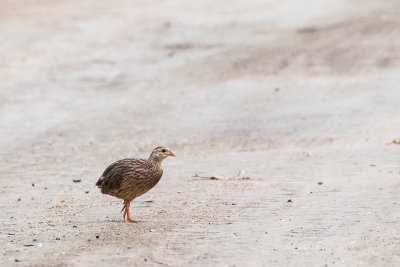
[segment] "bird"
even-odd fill
[[[116,161],[108,166],[96,183],[96,186],[101,189],[101,193],[111,195],[124,200],[124,205],[121,211],[124,211],[123,218],[127,217],[127,222],[133,223],[137,223],[140,221],[132,220],[130,213],[130,205],[131,201],[147,192],[157,184],[163,175],[162,161],[169,156],[176,157],[176,155],[167,147],[163,146],[159,146],[154,148],[148,159],[127,158]]]

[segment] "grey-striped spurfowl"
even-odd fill
[[[168,147],[159,146],[154,149],[148,159],[142,159],[128,158],[117,161],[108,166],[96,184],[103,194],[107,194],[124,200],[124,206],[120,212],[124,211],[123,218],[127,217],[128,222],[136,223],[139,221],[132,220],[130,214],[130,202],[137,197],[147,192],[157,184],[162,177],[163,171],[161,164],[164,159],[169,156],[177,157]]]

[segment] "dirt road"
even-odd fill
[[[101,1],[19,1],[3,0],[0,5],[0,144],[1,266],[106,266],[112,264],[123,266],[192,266],[400,266],[400,145],[387,143],[400,138],[400,3],[396,1],[293,1]],[[143,221],[137,225],[122,222],[122,201],[101,194],[94,184],[109,163],[124,157],[147,157],[153,148],[158,144],[168,145],[178,156],[164,161],[164,176],[155,188],[132,203],[132,218]]]

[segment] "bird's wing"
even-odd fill
[[[115,162],[106,168],[96,185],[101,188],[105,189],[106,188],[110,190],[115,189],[119,189],[127,173],[129,173],[129,177],[133,177],[138,176],[138,178],[143,175],[143,171],[146,167],[147,161],[142,159],[133,159],[129,158],[127,159],[123,159]]]

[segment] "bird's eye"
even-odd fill
[[[166,149],[162,149],[162,152],[166,152]]]

